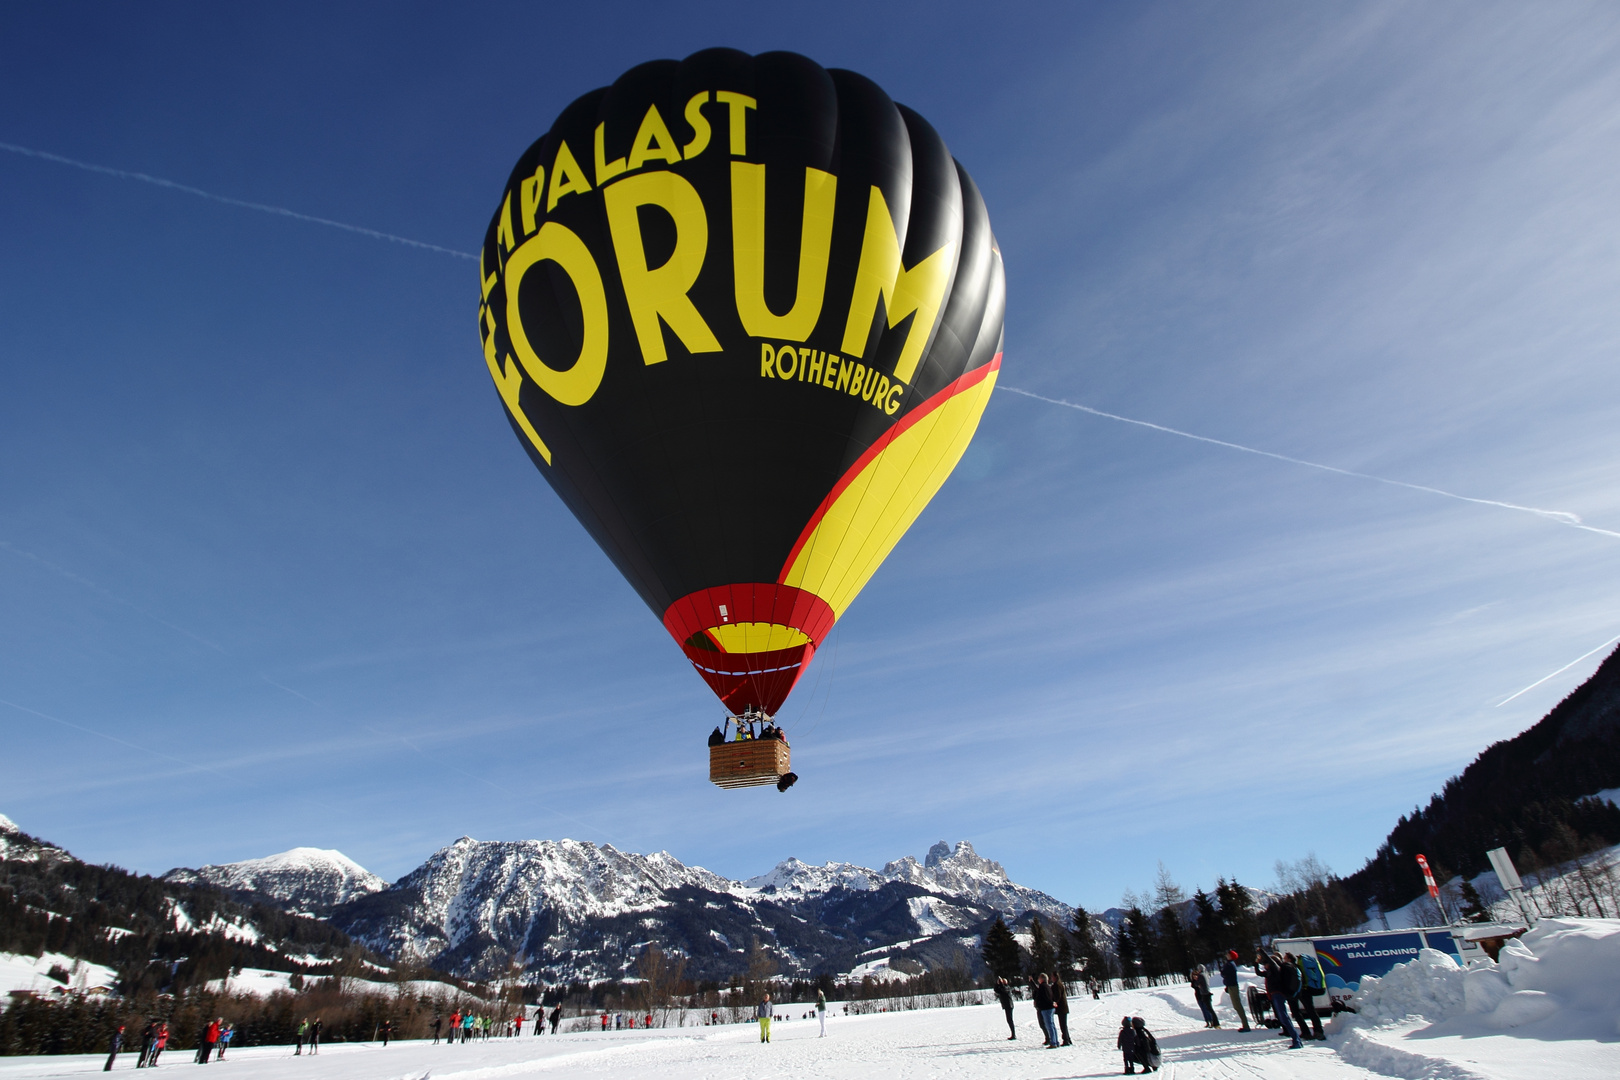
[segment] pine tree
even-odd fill
[[[1236,949],[1245,957],[1249,956],[1258,945],[1259,937],[1258,924],[1252,898],[1247,889],[1234,879],[1229,881],[1223,879],[1217,882],[1216,899],[1220,906],[1221,925],[1226,938],[1221,944],[1228,949]]]
[[[1007,979],[1011,982],[1018,979],[1022,965],[1021,950],[1017,941],[1002,919],[998,917],[985,935],[982,946],[984,963],[994,976]]]
[[[1049,975],[1054,972],[1056,965],[1056,955],[1038,913],[1032,916],[1031,932],[1032,936],[1029,965],[1027,973],[1032,981],[1036,974],[1044,973]]]
[[[1460,894],[1463,907],[1462,916],[1465,921],[1478,923],[1491,921],[1492,917],[1489,907],[1485,902],[1473,884],[1465,878],[1460,884]]]
[[[1189,940],[1191,948],[1200,957],[1206,957],[1220,951],[1220,922],[1214,901],[1201,887],[1194,895],[1193,899],[1195,923],[1189,929]]]
[[[1133,955],[1133,968],[1130,973],[1137,979],[1144,975],[1153,975],[1154,959],[1160,953],[1157,936],[1149,916],[1138,905],[1133,904],[1128,910],[1121,928],[1122,942],[1127,931],[1130,937]],[[1124,960],[1124,948],[1122,944],[1121,951],[1122,964]]]
[[[1082,976],[1088,978],[1107,979],[1110,974],[1106,957],[1097,941],[1093,917],[1082,908],[1075,908],[1073,937],[1076,945],[1077,958]]]

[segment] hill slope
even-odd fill
[[[1587,681],[1571,693],[1535,725],[1514,738],[1492,744],[1424,806],[1402,817],[1367,865],[1344,880],[1347,888],[1364,905],[1377,900],[1392,908],[1422,893],[1424,886],[1414,855],[1426,854],[1442,879],[1457,871],[1471,878],[1487,868],[1486,850],[1504,845],[1524,869],[1568,858],[1593,842],[1620,844],[1620,807],[1587,796],[1620,786],[1620,649],[1616,649]]]

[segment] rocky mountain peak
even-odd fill
[[[204,883],[231,891],[258,894],[286,910],[296,913],[322,914],[343,903],[388,888],[388,882],[367,870],[337,850],[299,847],[270,856],[228,864],[208,865],[194,869],[177,868],[164,875],[165,880],[189,884]]]

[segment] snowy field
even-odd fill
[[[467,1046],[409,1042],[390,1045],[339,1044],[323,1047],[319,1057],[293,1057],[287,1048],[238,1048],[209,1069],[245,1080],[303,1077],[313,1080],[413,1080],[423,1078],[478,1080],[530,1076],[684,1079],[753,1078],[904,1080],[938,1077],[964,1080],[1047,1079],[1114,1076],[1122,1072],[1112,1040],[1122,1014],[1142,1015],[1161,1040],[1165,1080],[1316,1080],[1390,1076],[1429,1080],[1609,1080],[1620,1075],[1620,1032],[1611,1040],[1446,1032],[1421,1021],[1362,1027],[1295,1051],[1270,1031],[1205,1030],[1186,987],[1109,993],[1099,1002],[1075,1000],[1070,1025],[1076,1046],[1050,1051],[1040,1049],[1029,1004],[1015,1009],[1021,1041],[1009,1043],[999,1007],[983,1006],[828,1019],[829,1037],[819,1039],[815,1020],[777,1021],[770,1046],[759,1044],[756,1025],[496,1039]],[[0,1080],[99,1074],[105,1056],[0,1058]],[[167,1071],[196,1068],[189,1054],[174,1051],[159,1066]],[[120,1055],[118,1070],[133,1069],[133,1055]]]

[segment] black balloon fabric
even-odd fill
[[[479,325],[485,359],[518,438],[544,476],[667,628],[696,669],[731,711],[777,711],[836,621],[955,466],[977,425],[999,371],[1005,296],[1002,264],[980,193],[930,125],[859,74],[823,68],[797,54],[711,49],[682,60],[647,62],[572,103],[517,162],[481,248]]]

